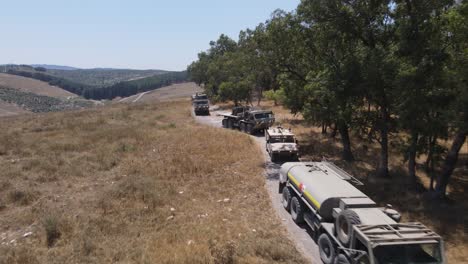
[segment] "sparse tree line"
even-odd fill
[[[341,136],[343,159],[352,162],[354,158],[349,134],[352,130],[365,139],[378,142],[380,147],[379,162],[376,175],[388,178],[389,134],[403,132],[402,152],[407,162],[409,175],[416,183],[416,158],[423,154],[427,156],[425,166],[428,171],[438,171],[437,176],[432,178],[430,188],[438,197],[443,197],[468,132],[468,90],[467,86],[468,68],[468,1],[436,0],[303,0],[294,12],[275,11],[269,20],[253,29],[241,31],[237,42],[224,35],[211,42],[208,51],[199,53],[198,59],[188,67],[191,79],[204,87],[209,96],[217,100],[252,103],[254,96],[260,100],[264,91],[268,98],[279,101],[293,113],[302,113],[307,120],[325,129],[330,128]],[[440,140],[449,140],[453,143],[447,149],[439,144]]]
[[[49,83],[50,85],[57,86],[72,93],[82,96],[87,99],[93,99],[97,100],[106,99],[112,99],[116,97],[125,97],[163,87],[174,83],[178,83],[186,81],[188,77],[186,71],[180,72],[169,72],[135,80],[120,82],[109,86],[101,87],[84,84],[72,81],[45,73],[45,71],[37,68],[33,71],[29,71],[10,69],[6,73],[40,80]]]

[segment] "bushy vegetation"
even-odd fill
[[[438,172],[439,177],[433,178],[430,187],[436,197],[444,197],[461,148],[468,132],[468,90],[467,86],[468,38],[468,1],[436,0],[427,1],[407,0],[352,1],[334,0],[304,0],[294,12],[275,11],[270,19],[254,28],[241,31],[237,42],[224,35],[210,43],[210,49],[198,54],[198,59],[188,67],[192,80],[203,85],[207,93],[215,99],[251,102],[254,94],[260,100],[263,90],[274,90],[267,95],[274,100],[278,89],[284,105],[293,113],[302,113],[309,122],[319,125],[325,130],[330,128],[339,133],[342,143],[342,158],[352,162],[354,158],[349,132],[356,132],[368,141],[377,142],[380,146],[379,163],[375,175],[383,177],[390,177],[388,162],[389,144],[389,135],[393,133],[403,133],[407,135],[398,147],[408,166],[408,173],[416,184],[416,158],[421,155],[427,155],[425,167],[428,171]],[[446,150],[439,140],[449,140],[453,144]]]
[[[94,69],[90,70],[48,70],[44,68],[35,68],[25,65],[6,65],[4,69],[7,73],[40,80],[86,98],[87,99],[112,99],[116,97],[124,97],[155,89],[175,83],[183,82],[187,80],[187,72],[165,72],[161,71],[113,70]]]

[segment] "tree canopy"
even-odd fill
[[[340,133],[343,149],[343,159],[350,161],[354,159],[349,133],[353,131],[368,136],[369,140],[378,142],[380,146],[379,162],[376,175],[383,177],[390,177],[388,166],[389,134],[403,132],[408,135],[402,143],[401,151],[408,165],[408,174],[415,180],[416,157],[423,154],[427,155],[426,168],[441,166],[441,172],[430,187],[443,197],[458,157],[458,153],[466,138],[468,99],[467,85],[468,1],[438,0],[368,0],[356,1],[334,0],[302,0],[295,11],[289,12],[278,10],[273,12],[270,19],[254,28],[241,31],[237,42],[223,34],[217,41],[212,41],[208,50],[199,53],[198,59],[187,68],[192,80],[203,86],[208,94],[216,100],[252,103],[255,97],[260,101],[265,90],[268,98],[276,100],[280,97],[282,104],[294,113],[302,113],[307,120],[323,127],[332,126]],[[453,143],[447,150],[440,143],[439,139],[448,140]]]

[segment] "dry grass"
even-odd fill
[[[272,209],[264,184],[262,155],[251,138],[244,134],[198,125],[192,120],[189,110],[190,102],[174,102],[155,105],[114,105],[97,110],[24,116],[0,119],[0,263],[305,263],[286,235]]]
[[[468,217],[466,213],[468,209],[468,193],[463,192],[468,186],[466,166],[466,157],[468,153],[468,146],[464,146],[461,155],[461,160],[449,187],[451,202],[438,204],[429,199],[424,191],[429,185],[429,177],[420,165],[417,171],[422,188],[416,190],[410,186],[410,182],[406,173],[406,166],[397,146],[403,135],[393,134],[390,139],[390,161],[391,179],[384,179],[376,178],[374,173],[378,163],[379,147],[376,143],[367,142],[355,134],[351,135],[354,154],[357,160],[352,163],[347,163],[341,160],[341,145],[338,134],[336,139],[330,138],[330,134],[323,135],[320,128],[306,123],[301,115],[294,116],[281,106],[274,106],[272,102],[262,102],[262,108],[273,109],[278,123],[286,127],[291,127],[298,136],[301,146],[302,159],[319,161],[323,158],[333,161],[365,182],[364,192],[381,205],[390,203],[403,214],[403,221],[418,221],[427,225],[441,235],[446,242],[446,253],[449,263],[468,263]],[[230,105],[223,105],[227,110]],[[422,159],[418,162],[423,163]]]

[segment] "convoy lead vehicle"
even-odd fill
[[[197,99],[192,101],[193,105],[194,111],[196,115],[200,115],[202,114],[209,115],[209,101],[206,99]]]
[[[402,264],[407,263],[416,264],[438,264],[445,263],[443,244],[441,237],[420,223],[399,223],[401,216],[388,205],[384,208],[377,207],[376,203],[353,185],[363,185],[359,181],[330,162],[290,162],[281,165],[279,188],[282,193],[282,203],[284,208],[290,212],[293,220],[298,224],[305,222],[312,230],[318,245],[321,260],[326,264],[346,264],[351,263],[374,264]]]
[[[272,126],[275,120],[273,112],[268,110],[254,110],[247,106],[240,106],[238,107],[234,107],[231,114],[219,114],[223,116],[222,125],[223,127],[233,129],[237,128],[244,132],[251,134],[255,134],[256,132],[261,131],[267,129]]]
[[[291,129],[285,129],[281,127],[274,128],[270,128],[265,131],[266,149],[270,156],[273,163],[279,160],[290,160],[297,161],[299,156],[298,144],[294,134],[291,131]]]

